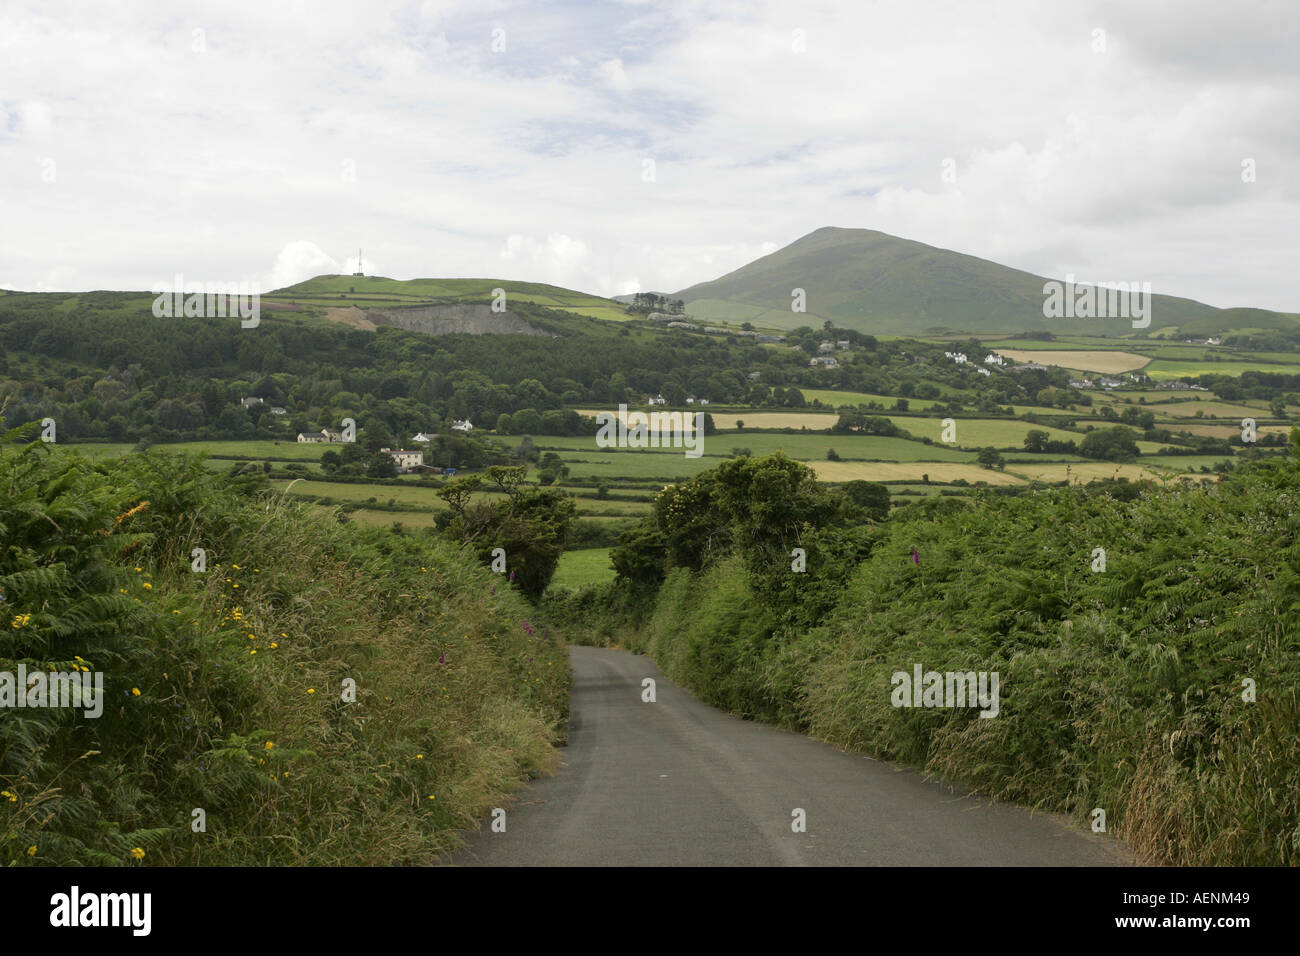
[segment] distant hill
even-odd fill
[[[522,301],[601,319],[625,320],[629,318],[623,306],[613,300],[551,285],[500,279],[444,279],[434,278],[402,280],[374,276],[322,275],[264,295],[264,301],[313,308],[325,308],[354,306],[363,310],[451,304],[471,300],[480,302],[492,298],[495,289],[504,289],[507,307],[511,301]]]
[[[717,279],[680,290],[672,295],[686,301],[687,310],[700,320],[760,323],[786,329],[832,321],[838,326],[868,332],[919,334],[940,330],[978,332],[1041,330],[1059,332],[1087,330],[1097,334],[1152,334],[1162,327],[1177,326],[1184,334],[1205,335],[1237,329],[1293,329],[1300,325],[1300,316],[1248,308],[1219,309],[1193,300],[1154,294],[1151,327],[1136,331],[1126,318],[1048,318],[1043,315],[1045,278],[983,259],[870,230],[827,227],[812,232],[781,249]],[[806,290],[806,313],[791,312],[792,289]],[[1139,281],[1141,276],[1083,276],[1082,279]]]

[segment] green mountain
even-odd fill
[[[688,313],[703,321],[749,322],[786,329],[832,321],[838,326],[874,333],[919,334],[932,331],[1007,332],[1024,330],[1089,331],[1095,334],[1150,334],[1173,325],[1190,334],[1205,335],[1237,329],[1293,329],[1300,325],[1300,316],[1259,309],[1219,309],[1193,300],[1164,295],[1152,295],[1152,321],[1147,329],[1135,329],[1127,318],[1044,317],[1044,278],[983,259],[870,230],[828,227],[816,230],[781,249],[717,279],[694,285],[673,294],[686,301]],[[804,289],[806,302],[803,314],[792,310],[793,289]],[[1140,281],[1140,276],[1084,277],[1080,279]]]

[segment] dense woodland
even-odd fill
[[[1011,404],[1045,404],[1090,419],[1091,396],[1068,386],[1068,373],[1058,368],[985,376],[942,359],[943,346],[907,340],[880,341],[852,330],[800,328],[787,334],[788,346],[764,347],[740,338],[694,335],[596,321],[524,303],[515,307],[546,335],[501,337],[458,334],[434,337],[383,326],[371,333],[321,321],[266,316],[256,329],[243,329],[234,320],[154,318],[143,299],[120,292],[81,295],[7,295],[0,298],[0,397],[9,426],[50,416],[57,421],[62,441],[169,442],[196,439],[291,439],[299,432],[335,426],[349,416],[382,437],[440,430],[456,418],[505,434],[580,435],[594,430],[571,406],[635,404],[660,393],[672,406],[698,395],[714,405],[808,408],[802,388],[834,388],[903,397],[890,410],[907,412],[907,399],[946,400],[930,412],[1009,415]],[[1300,376],[1249,371],[1237,377],[1203,374],[1197,380],[1225,399],[1297,400]],[[821,343],[842,339],[852,342],[836,367],[812,369],[807,361]],[[1125,423],[1147,432],[1150,440],[1175,441],[1127,409]],[[1204,452],[1210,446],[1187,441],[1187,448]],[[1118,415],[1107,406],[1099,417]],[[244,408],[244,398],[263,400]]]

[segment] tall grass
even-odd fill
[[[199,460],[149,453],[96,464],[66,451],[33,446],[0,454],[0,610],[9,641],[0,646],[0,668],[64,666],[78,658],[106,674],[107,708],[98,720],[69,709],[0,713],[0,849],[4,862],[39,864],[371,865],[425,863],[459,845],[458,830],[476,825],[520,782],[548,770],[567,707],[568,671],[563,647],[535,623],[533,609],[503,581],[444,542],[344,524],[337,515],[249,484],[241,488],[205,471]],[[208,572],[190,570],[194,548],[207,550]]]

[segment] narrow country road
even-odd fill
[[[843,752],[803,736],[729,716],[702,703],[666,678],[650,658],[616,650],[572,647],[574,683],[568,743],[558,775],[531,783],[507,811],[505,833],[493,833],[486,824],[450,862],[456,865],[1118,865],[1127,860],[1120,843],[1106,836],[1067,827],[1058,817],[995,804],[868,757]],[[656,680],[656,703],[642,702],[642,678]],[[806,832],[792,832],[795,808],[806,811]]]

